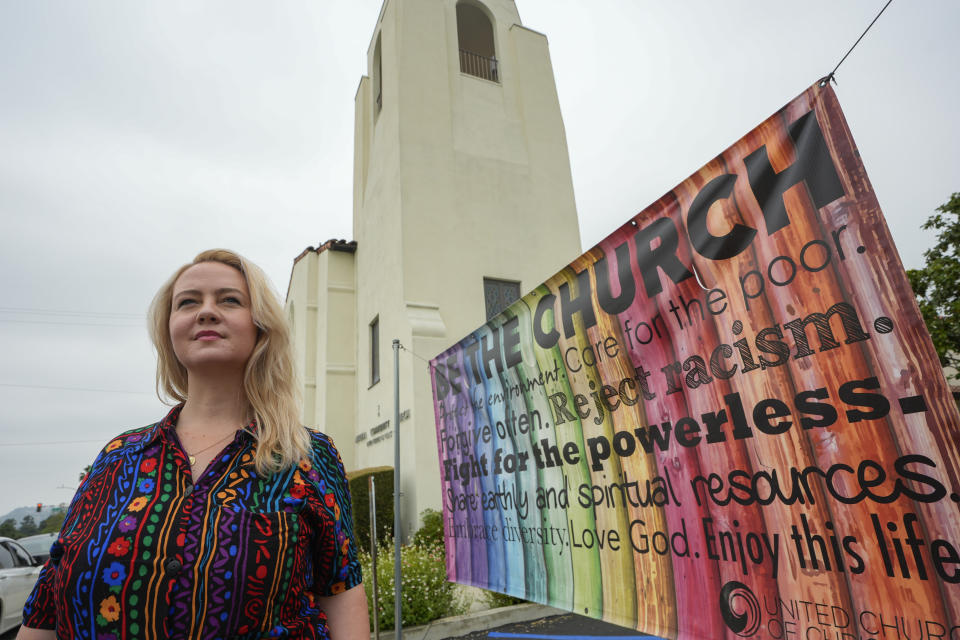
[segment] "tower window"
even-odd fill
[[[379,344],[379,315],[373,319],[369,326],[370,346],[370,385],[371,387],[380,381]]]
[[[375,99],[374,114],[378,115],[382,108],[382,66],[381,39],[379,34],[378,34],[374,51],[373,64],[373,88]]]
[[[489,320],[507,308],[515,301],[520,298],[520,282],[490,278],[484,277],[484,293],[486,312],[486,319]]]
[[[494,33],[492,22],[485,12],[478,6],[469,2],[461,1],[456,6],[460,69],[464,73],[495,82],[499,82],[499,70],[495,52]]]

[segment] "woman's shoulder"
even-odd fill
[[[108,453],[130,449],[142,449],[159,435],[159,431],[165,427],[172,428],[176,423],[182,405],[177,405],[170,410],[165,417],[156,422],[126,430],[108,441],[101,453]]]
[[[105,452],[110,452],[121,448],[134,446],[139,447],[149,441],[159,425],[158,422],[147,425],[130,429],[121,433],[109,440],[104,449]]]
[[[104,477],[110,475],[111,470],[123,469],[130,460],[129,455],[140,451],[144,445],[151,441],[160,423],[147,425],[127,430],[110,439],[100,451],[88,469],[81,486],[89,486],[103,480]]]
[[[323,466],[327,466],[332,465],[336,467],[343,473],[344,466],[341,457],[337,448],[330,436],[318,430],[304,427],[309,434],[310,442],[310,455],[314,463]]]

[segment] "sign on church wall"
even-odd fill
[[[431,362],[440,461],[448,573],[452,581],[488,588],[671,639],[960,637],[960,462],[958,458],[958,416],[886,225],[833,91],[815,85],[553,277]]]

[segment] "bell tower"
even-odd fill
[[[441,508],[439,471],[430,377],[425,362],[574,259],[581,251],[567,147],[546,37],[522,25],[513,0],[385,0],[368,49],[368,74],[362,78],[356,94],[353,229],[356,242],[356,427],[353,468],[393,464],[393,428],[393,337],[409,351],[400,351],[401,467],[405,536],[417,526],[418,514],[426,507]]]

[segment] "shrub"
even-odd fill
[[[370,528],[368,479],[372,474],[374,478],[376,494],[376,513],[377,539],[380,544],[392,539],[394,520],[393,489],[393,467],[375,467],[355,471],[347,474],[351,496],[354,531],[358,547],[368,553],[370,549]]]
[[[429,508],[420,513],[423,523],[422,527],[414,534],[413,543],[422,546],[444,547],[444,532],[441,512]]]
[[[505,594],[494,591],[487,590],[483,590],[483,598],[484,602],[490,609],[520,604],[527,602],[526,600]]]
[[[444,555],[442,550],[434,546],[422,546],[415,544],[401,547],[402,587],[402,620],[405,627],[425,624],[438,618],[463,614],[467,608],[457,596],[455,584],[447,581]],[[379,594],[378,606],[380,630],[394,629],[394,550],[391,542],[378,547],[377,579]],[[360,556],[371,616],[370,623],[373,629],[374,607],[371,574],[371,555],[361,550]]]

